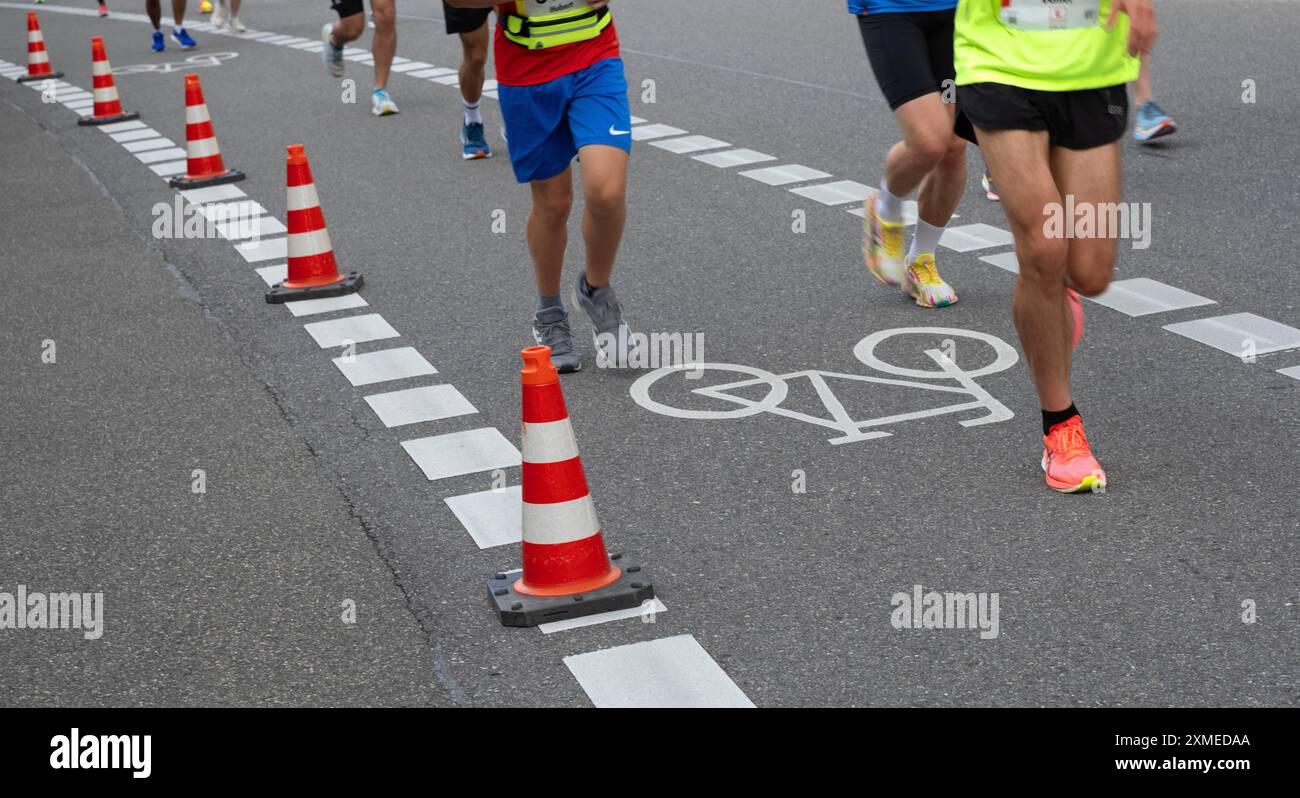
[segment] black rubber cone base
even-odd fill
[[[26,75],[17,78],[17,82],[21,83],[37,81],[49,79],[59,79],[64,77],[64,73],[60,71],[55,71],[48,74],[34,76]]]
[[[135,120],[140,118],[139,112],[127,112],[116,116],[102,118],[84,117],[78,120],[78,125],[87,126],[94,126]]]
[[[169,178],[168,183],[175,188],[186,190],[231,183],[245,180],[245,174],[237,170],[229,169],[223,174],[202,178],[190,178],[184,175],[179,175]]]
[[[653,585],[640,566],[618,554],[611,554],[610,563],[621,568],[622,573],[618,580],[602,588],[588,592],[562,596],[546,597],[529,596],[516,592],[512,584],[520,578],[520,573],[498,573],[487,583],[489,597],[504,627],[531,627],[540,624],[618,610],[638,607],[655,596]]]
[[[282,303],[292,301],[333,297],[356,292],[363,286],[363,275],[359,272],[353,271],[344,274],[341,281],[322,286],[303,288],[284,288],[282,283],[276,284],[266,293],[265,298],[268,303]]]

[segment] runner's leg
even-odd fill
[[[483,25],[471,32],[458,34],[462,45],[462,59],[459,69],[459,81],[462,97],[465,103],[476,106],[480,100],[485,77],[485,72],[488,55],[489,41],[489,24],[485,21]]]
[[[375,31],[372,44],[375,80],[375,89],[386,89],[393,58],[395,54],[397,39],[395,24],[395,0],[371,0],[371,7],[375,24]]]
[[[543,296],[558,295],[568,235],[567,224],[572,204],[572,167],[554,177],[530,182],[532,205],[526,227],[526,237],[534,268],[534,274],[538,293]]]
[[[589,286],[597,288],[607,285],[610,281],[618,248],[623,234],[626,218],[626,191],[629,156],[622,148],[604,145],[586,145],[580,151],[584,200],[584,212],[582,227],[587,256],[586,267],[586,279]]]
[[[1076,208],[1086,203],[1098,209],[1120,201],[1121,183],[1120,148],[1117,142],[1085,150],[1053,147],[1050,154],[1050,167],[1056,185],[1062,196],[1073,195]],[[1107,231],[1106,237],[1074,238],[1068,240],[1067,273],[1070,286],[1084,295],[1095,296],[1106,290],[1111,277],[1117,249],[1116,231]]]

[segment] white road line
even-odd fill
[[[233,219],[266,214],[267,210],[257,201],[249,199],[221,202],[210,201],[212,202],[193,203],[199,213],[208,219]]]
[[[228,240],[237,240],[245,238],[263,237],[287,232],[287,227],[274,216],[258,216],[251,219],[234,219],[213,225],[218,233]]]
[[[516,485],[446,498],[445,502],[480,549],[519,543],[522,539],[522,493],[521,486]]]
[[[166,177],[185,173],[187,166],[187,160],[179,160],[151,165],[150,164],[149,169],[159,176]]]
[[[395,380],[436,374],[437,370],[413,347],[400,347],[346,357],[333,358],[332,362],[352,385],[357,387]]]
[[[449,86],[458,85],[459,76],[456,74],[429,78],[430,81],[441,85]]]
[[[691,635],[679,635],[566,657],[564,661],[595,706],[601,708],[751,708],[755,706]]]
[[[918,217],[918,207],[915,200],[905,200],[903,204],[903,223],[908,226],[915,225]],[[859,205],[858,207],[847,209],[848,213],[861,219],[865,219],[865,211],[863,207]],[[953,213],[952,219],[960,218],[959,214]],[[874,188],[871,193],[874,197],[875,190]]]
[[[231,183],[181,191],[180,194],[189,202],[201,205],[207,203],[239,199],[247,196],[241,189]]]
[[[1250,313],[1236,313],[1174,324],[1164,325],[1165,329],[1227,353],[1239,356],[1251,354],[1262,354],[1300,348],[1300,330]]]
[[[438,67],[411,72],[407,73],[410,77],[425,78],[453,73],[455,71],[446,68]]]
[[[1278,373],[1296,380],[1300,380],[1300,366],[1295,366],[1276,370]]]
[[[644,141],[657,138],[682,135],[690,131],[668,125],[660,124],[647,124],[645,125],[633,127],[631,131],[631,136],[634,141]]]
[[[123,145],[128,152],[135,153],[151,150],[176,147],[175,143],[166,138],[157,138],[145,140],[128,142]]]
[[[379,314],[372,313],[332,320],[305,324],[304,328],[321,348],[331,348],[356,343],[400,337],[399,333]]]
[[[539,624],[537,628],[544,633],[548,634],[615,621],[638,618],[648,614],[654,616],[667,611],[667,606],[657,597],[649,600],[650,607],[641,606],[552,622]]]
[[[683,154],[716,148],[731,147],[729,143],[706,136],[697,135],[672,138],[650,141],[649,145],[677,154]]]
[[[853,203],[862,203],[866,197],[873,193],[873,188],[849,179],[827,183],[790,189],[791,192],[829,206]]]
[[[1018,261],[1014,251],[999,253],[992,255],[982,256],[978,259],[1014,274],[1018,274]]]
[[[293,316],[298,317],[368,306],[368,302],[357,292],[336,297],[291,301],[283,303]]]
[[[433,68],[434,65],[419,61],[412,61],[398,65],[394,65],[391,69],[391,72],[398,73],[408,73],[416,70]]]
[[[249,242],[235,245],[234,248],[246,262],[253,263],[274,259],[287,258],[287,238],[266,239],[255,242]]]
[[[272,286],[281,282],[287,279],[287,263],[282,263],[264,267],[256,268],[255,271],[258,275],[268,286]]]
[[[976,223],[946,228],[940,239],[940,245],[960,253],[980,249],[1011,245],[1015,240],[1010,232],[982,223]]]
[[[388,428],[475,414],[479,411],[451,384],[440,384],[369,395],[364,398],[379,419]]]
[[[1105,292],[1095,297],[1084,297],[1096,303],[1133,317],[1142,316],[1192,307],[1216,304],[1214,300],[1177,288],[1149,278],[1135,278],[1113,281]]]
[[[788,164],[743,171],[738,174],[771,186],[778,186],[827,178],[833,176],[828,173],[798,164]]]
[[[430,481],[473,473],[521,465],[521,456],[516,447],[494,426],[400,442],[402,447]]]
[[[146,124],[139,120],[132,120],[130,121],[115,123],[99,126],[99,131],[109,134],[113,134],[126,131],[144,129]],[[120,141],[122,139],[114,139]]]

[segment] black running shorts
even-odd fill
[[[450,5],[444,0],[443,5],[446,32],[448,35],[455,34],[470,33],[476,31],[484,25],[493,9],[489,8],[461,8]]]
[[[331,5],[339,17],[341,19],[356,15],[364,12],[364,0],[331,0]]]
[[[944,81],[955,78],[953,47],[955,10],[924,12],[892,12],[858,15],[858,21],[861,34],[874,75],[892,110],[920,96],[942,90]]]
[[[969,141],[976,142],[973,126],[988,129],[1010,129],[1048,132],[1050,144],[1076,150],[1090,149],[1112,143],[1123,135],[1127,129],[1128,99],[1126,86],[1121,84],[1103,88],[1058,92],[1035,90],[995,83],[976,83],[957,87],[958,114],[955,127],[958,134]]]

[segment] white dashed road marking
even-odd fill
[[[1251,313],[1237,313],[1166,325],[1165,329],[1233,355],[1262,354],[1300,348],[1300,329],[1281,324]]]
[[[316,299],[300,300],[283,303],[293,316],[298,317],[368,306],[368,302],[358,293],[351,293],[340,296]]]
[[[332,361],[353,386],[357,387],[394,380],[436,374],[437,370],[413,347],[401,347],[357,355],[351,358],[345,357],[336,358]]]
[[[958,252],[965,252],[980,249],[1010,245],[1015,243],[1011,232],[981,223],[946,228],[940,240],[940,245]]]
[[[494,426],[400,442],[402,447],[430,481],[461,475],[521,465],[521,457],[517,448]]]
[[[631,608],[547,623],[538,624],[539,630],[547,634],[609,622],[636,618],[640,618],[645,614],[657,615],[667,611],[667,606],[657,597],[650,600],[650,605],[647,609],[640,606]]]
[[[798,164],[779,165],[740,172],[741,175],[771,186],[778,186],[827,178],[833,176],[828,173]]]
[[[151,150],[176,147],[175,143],[168,139],[160,137],[158,138],[126,143],[124,146],[128,152],[136,153]]]
[[[668,125],[658,124],[649,124],[637,127],[634,127],[631,132],[632,139],[635,141],[643,141],[657,138],[661,138],[686,134],[688,131]]]
[[[440,384],[370,395],[364,398],[381,422],[388,428],[478,413],[477,409],[453,386],[448,384]]]
[[[1106,291],[1095,297],[1085,297],[1094,302],[1133,317],[1141,316],[1199,306],[1215,304],[1215,301],[1149,278],[1135,278],[1113,281]]]
[[[400,337],[399,333],[379,314],[372,313],[332,320],[305,324],[304,328],[321,348],[331,348],[356,343]]]
[[[790,189],[791,192],[829,206],[852,203],[860,203],[875,190],[870,187],[852,180],[839,181]]]
[[[480,549],[520,543],[522,539],[522,487],[516,485],[446,498],[444,501]]]
[[[137,159],[143,163],[148,164],[177,159],[186,157],[186,151],[180,148],[148,150],[147,151],[133,154]]]
[[[235,245],[235,250],[250,264],[267,260],[287,258],[287,238],[275,238]]]
[[[691,635],[680,635],[567,657],[563,660],[595,706],[601,708],[752,708],[755,706]]]
[[[730,144],[707,136],[694,135],[650,141],[649,145],[677,154],[682,154],[731,146]]]

